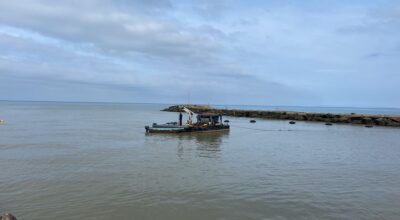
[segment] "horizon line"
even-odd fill
[[[317,108],[347,108],[370,109],[400,109],[400,107],[370,107],[348,106],[318,106],[312,105],[308,106],[292,105],[272,105],[250,104],[212,104],[210,103],[206,104],[196,103],[198,104],[190,103],[166,103],[158,102],[160,103],[150,102],[121,102],[99,101],[67,101],[45,100],[12,100],[0,99],[0,102],[42,102],[65,103],[73,103],[104,104],[151,104],[174,105],[200,105],[223,106],[248,106],[271,107],[294,107]]]

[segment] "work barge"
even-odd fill
[[[193,117],[195,114],[194,112],[184,106],[176,110],[176,112],[179,112],[179,122],[169,122],[162,124],[153,123],[152,126],[145,126],[146,133],[179,133],[202,132],[211,132],[228,131],[230,128],[229,124],[222,121],[222,115],[220,114],[209,113],[203,112],[196,115],[196,122],[193,122]],[[188,119],[184,124],[183,117],[182,113],[186,113],[188,115]]]
[[[317,113],[305,112],[278,111],[258,110],[252,110],[230,109],[213,108],[213,107],[202,105],[174,105],[162,110],[162,111],[175,112],[179,112],[183,107],[190,108],[194,113],[201,114],[206,112],[218,115],[238,117],[260,118],[269,119],[291,120],[300,121],[309,121],[329,123],[350,124],[370,126],[381,126],[400,127],[400,116],[380,115],[358,114],[354,113],[348,114]]]

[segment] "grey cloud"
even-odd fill
[[[102,58],[78,55],[70,51],[66,51],[61,48],[43,45],[32,40],[4,35],[0,35],[0,47],[5,48],[1,54],[6,57],[15,57],[19,59],[0,59],[0,71],[2,75],[17,81],[31,79],[35,83],[29,87],[36,88],[41,95],[46,91],[55,89],[50,85],[65,84],[67,88],[73,88],[73,84],[85,87],[92,85],[95,90],[103,88],[112,91],[141,91],[147,94],[142,96],[151,100],[153,95],[163,100],[174,102],[180,95],[192,90],[194,100],[201,102],[201,97],[209,97],[210,101],[225,103],[249,96],[254,97],[266,97],[270,100],[279,101],[268,91],[277,90],[287,99],[298,96],[299,92],[289,92],[292,88],[275,83],[262,80],[250,75],[238,72],[238,67],[225,65],[223,70],[218,63],[209,63],[208,69],[192,70],[182,67],[186,70],[177,74],[169,73],[148,78],[133,69],[124,69],[117,65]],[[30,57],[19,56],[27,51]],[[40,87],[45,85],[45,91]],[[87,96],[92,99],[92,94]],[[152,83],[156,78],[160,79]],[[172,85],[175,89],[171,91]],[[291,95],[284,95],[286,93]]]
[[[396,4],[389,7],[376,8],[368,10],[362,19],[355,22],[341,27],[337,29],[338,32],[344,34],[369,34],[378,35],[395,34],[400,32],[400,4]]]
[[[96,92],[105,97],[108,90],[111,94],[109,99],[144,102],[148,100],[167,102],[187,101],[187,94],[191,93],[194,102],[299,105],[309,105],[350,103],[355,100],[365,104],[381,101],[363,99],[362,92],[370,94],[363,85],[370,79],[375,82],[379,81],[381,86],[373,89],[376,94],[383,94],[398,91],[393,85],[388,89],[385,85],[390,82],[382,76],[390,76],[397,81],[399,42],[398,13],[383,2],[379,13],[367,13],[377,6],[377,3],[353,0],[348,3],[327,1],[311,1],[306,3],[294,1],[187,1],[91,0],[79,1],[21,0],[21,1],[0,1],[0,77],[10,83],[8,90],[0,87],[0,98],[18,96],[14,92],[32,82],[31,89],[39,92],[36,98],[47,97],[46,92],[54,91],[63,96],[63,92],[56,87],[64,87],[68,90],[82,88],[87,99],[95,99]],[[22,88],[18,98],[30,96]],[[400,105],[389,98],[386,105]],[[353,95],[342,95],[339,90]]]
[[[27,77],[31,76],[40,77],[45,77],[49,79],[70,80],[92,82],[106,81],[111,84],[120,83],[128,83],[135,84],[137,76],[133,70],[125,70],[119,67],[114,63],[100,57],[79,55],[53,46],[37,43],[29,39],[19,38],[0,34],[0,47],[3,49],[0,53],[3,57],[0,61],[0,70],[3,75],[12,75],[16,77]]]
[[[227,3],[223,0],[216,1],[212,0],[203,0],[193,5],[193,10],[206,19],[213,20],[220,19],[223,13],[228,7]]]
[[[69,4],[62,7],[54,2],[46,4],[40,1],[36,1],[36,4],[24,4],[20,2],[9,2],[0,2],[0,7],[5,11],[0,14],[0,22],[10,25],[28,29],[38,32],[45,35],[70,41],[92,44],[106,51],[138,52],[156,56],[202,56],[202,53],[206,53],[213,50],[214,45],[212,41],[204,37],[198,37],[189,33],[183,33],[181,27],[176,23],[162,19],[154,19],[135,11],[134,14],[120,12],[115,9],[108,9],[107,5],[97,4],[93,4],[92,7],[84,7],[80,5]]]
[[[198,35],[187,32],[178,23],[161,19],[154,19],[141,14],[132,14],[124,13],[114,10],[110,10],[102,4],[93,4],[98,8],[91,8],[84,5],[74,8],[72,4],[64,5],[61,8],[59,4],[44,4],[40,1],[34,6],[11,2],[4,2],[0,3],[2,8],[9,12],[0,14],[0,21],[8,25],[15,26],[32,30],[41,34],[76,44],[85,44],[92,45],[110,56],[117,56],[123,59],[137,59],[142,60],[147,58],[148,60],[153,59],[156,64],[158,60],[165,63],[175,62],[179,65],[189,65],[196,64],[204,66],[208,64],[219,65],[215,52],[217,46],[211,38],[204,35]],[[213,29],[215,33],[218,31]]]

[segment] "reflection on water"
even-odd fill
[[[370,129],[361,126],[337,125],[327,127],[323,124],[302,122],[290,126],[286,121],[258,119],[256,124],[250,124],[245,118],[229,118],[231,126],[230,132],[163,135],[145,135],[144,125],[159,122],[171,121],[177,118],[177,113],[159,112],[164,106],[151,105],[55,103],[0,103],[0,116],[8,122],[0,127],[0,212],[11,211],[20,219],[60,220],[81,219],[213,219],[398,219],[400,199],[400,129],[374,127]]]
[[[229,138],[229,131],[219,131],[217,132],[192,133],[175,134],[178,140],[177,150],[178,148],[177,154],[181,159],[184,155],[185,147],[190,142],[196,145],[196,149],[199,157],[204,157],[215,158],[219,157],[219,153],[221,150],[221,146],[223,138]]]

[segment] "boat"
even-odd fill
[[[188,114],[189,118],[185,124],[182,124],[182,118],[180,115],[180,122],[169,122],[162,124],[153,123],[152,126],[145,126],[146,133],[175,133],[196,132],[209,132],[226,131],[230,129],[230,127],[228,123],[222,121],[222,115],[207,113],[197,114],[196,119],[197,117],[197,122],[192,122],[192,118],[195,113],[185,107],[182,110]]]

